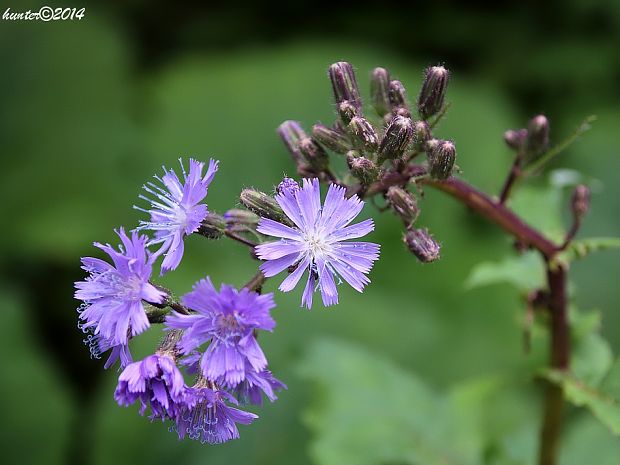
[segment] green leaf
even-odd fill
[[[534,227],[540,231],[550,239],[559,242],[565,237],[565,228],[562,219],[562,212],[565,208],[562,190],[561,188],[548,185],[543,186],[523,185],[514,190],[514,194],[510,201],[510,207],[530,225]]]
[[[543,286],[545,277],[543,263],[538,253],[531,251],[518,256],[506,258],[499,262],[484,262],[475,266],[470,273],[465,283],[466,287],[470,289],[491,284],[507,283],[515,286],[518,290],[527,292]]]
[[[620,248],[620,238],[606,237],[600,237],[598,238],[589,238],[580,240],[572,241],[567,248],[554,259],[556,263],[567,265],[574,261],[585,257],[594,252],[610,249]]]
[[[317,463],[324,465],[369,465],[395,463],[434,465],[445,465],[454,464],[465,465],[479,463],[477,440],[474,432],[467,428],[456,428],[454,412],[446,401],[415,375],[404,371],[390,362],[373,353],[341,341],[321,340],[312,345],[300,369],[303,376],[317,382],[321,396],[305,414],[305,421],[313,432],[315,437],[311,445],[311,454]]]
[[[599,388],[586,383],[571,373],[564,372],[557,370],[548,370],[542,374],[548,380],[562,387],[567,400],[577,406],[588,408],[597,419],[604,425],[615,435],[620,436],[620,389],[618,389],[620,382],[620,363],[616,362],[613,368],[609,373]]]

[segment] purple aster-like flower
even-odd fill
[[[246,404],[250,403],[256,405],[262,405],[263,401],[263,394],[272,402],[277,399],[275,392],[287,388],[285,384],[273,376],[270,370],[263,370],[258,372],[248,367],[246,370],[246,375],[244,380],[232,389],[232,393],[241,403]]]
[[[207,204],[201,204],[207,194],[208,188],[218,168],[218,162],[211,158],[206,174],[201,175],[205,164],[190,158],[188,174],[185,169],[180,159],[183,176],[183,182],[172,169],[168,170],[164,167],[164,176],[154,176],[164,187],[149,182],[142,187],[155,198],[150,199],[143,195],[139,197],[151,203],[151,209],[147,210],[134,206],[134,208],[150,213],[150,221],[141,221],[138,230],[151,230],[155,232],[155,237],[149,244],[162,244],[155,255],[165,254],[161,267],[162,274],[178,267],[184,252],[183,237],[197,231],[201,223],[208,215]]]
[[[309,269],[309,275],[302,299],[302,304],[311,309],[316,284],[320,290],[323,303],[326,307],[338,303],[338,295],[334,277],[340,277],[361,293],[369,280],[367,274],[379,256],[379,245],[367,242],[342,242],[348,239],[363,237],[374,229],[374,224],[371,218],[350,226],[351,221],[360,213],[364,204],[356,195],[349,198],[345,198],[345,188],[331,184],[322,207],[321,205],[319,181],[315,179],[303,179],[303,187],[299,189],[284,188],[274,197],[295,226],[291,227],[266,218],[260,220],[257,230],[263,234],[280,238],[279,241],[258,245],[256,251],[259,258],[267,261],[260,268],[267,278],[273,276],[290,267],[294,269],[278,288],[283,292],[289,292],[297,285],[305,271]]]
[[[84,330],[92,330],[92,334],[101,336],[108,346],[127,345],[128,337],[140,334],[150,326],[142,301],[154,303],[162,303],[167,295],[148,282],[152,271],[153,256],[146,249],[147,238],[134,231],[130,239],[121,228],[117,233],[123,242],[118,251],[108,244],[95,243],[95,246],[106,252],[112,259],[113,265],[99,259],[88,257],[82,258],[82,268],[90,274],[85,281],[76,282],[75,298],[85,302],[79,309],[80,327]]]
[[[120,360],[120,368],[123,369],[128,365],[133,362],[133,359],[128,344],[124,344],[114,345],[109,341],[99,335],[92,334],[92,328],[85,330],[87,335],[83,342],[88,346],[92,359],[100,359],[105,352],[110,351],[110,355],[104,365],[104,369],[108,369],[113,366],[116,362]],[[81,328],[81,325],[77,325]]]
[[[180,439],[184,439],[186,435],[191,439],[211,444],[219,444],[239,437],[237,423],[248,425],[259,416],[227,405],[226,401],[236,405],[236,400],[225,391],[212,389],[202,380],[193,387],[187,389],[184,399],[179,405],[178,412],[176,416],[176,430]]]
[[[210,345],[200,359],[200,369],[204,377],[211,381],[222,381],[231,386],[235,386],[245,379],[247,366],[258,372],[266,368],[267,360],[254,335],[254,329],[260,329],[270,331],[275,327],[275,322],[269,312],[275,305],[272,293],[262,295],[244,288],[239,291],[229,285],[222,285],[218,294],[210,279],[206,278],[195,284],[191,292],[182,297],[182,304],[198,313],[185,316],[174,311],[165,321],[168,327],[185,331],[179,343],[179,349],[185,354],[189,354],[195,349],[210,340]]]
[[[151,411],[151,419],[158,418],[165,419],[166,417],[175,418],[177,414],[177,403],[181,401],[187,388],[182,375],[177,366],[172,354],[164,352],[151,355],[140,361],[129,364],[123,371],[119,377],[118,384],[114,394],[115,399],[120,406],[128,406],[139,400],[141,405],[139,414],[143,415],[149,406]]]

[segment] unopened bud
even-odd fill
[[[372,153],[376,152],[378,145],[378,137],[373,127],[367,119],[355,116],[350,122],[348,126],[349,130],[352,135],[357,146],[363,151]]]
[[[324,149],[311,138],[309,137],[304,137],[299,142],[299,150],[310,167],[319,172],[326,168],[328,162],[328,156]]]
[[[394,111],[397,109],[408,109],[406,94],[405,86],[398,80],[392,80],[389,84],[389,99],[392,110]]]
[[[456,155],[456,151],[454,143],[450,141],[439,141],[428,154],[430,173],[433,178],[442,180],[446,179],[451,175],[455,161]]]
[[[352,119],[354,117],[360,113],[358,109],[348,101],[343,101],[337,105],[337,110],[342,122],[346,125],[348,125]]]
[[[509,147],[515,150],[518,150],[522,148],[525,141],[527,137],[528,133],[526,129],[522,128],[523,129],[509,130],[505,131],[504,136],[504,140]]]
[[[434,66],[426,69],[425,75],[418,101],[418,112],[423,119],[427,119],[440,111],[444,104],[444,100],[449,79],[449,73],[447,69],[442,66]]]
[[[268,218],[278,222],[290,225],[290,221],[274,198],[262,192],[251,189],[244,189],[240,195],[240,202],[251,211],[261,217]]]
[[[591,194],[590,190],[587,186],[583,185],[578,185],[574,190],[572,195],[571,202],[571,207],[574,218],[579,221],[586,215],[589,209],[590,203],[590,198]]]
[[[540,155],[548,149],[549,145],[549,123],[547,118],[543,115],[538,115],[531,119],[528,125],[527,131],[526,148],[529,159]]]
[[[329,75],[332,85],[335,102],[338,105],[345,101],[349,102],[357,111],[361,110],[362,104],[358,86],[353,68],[348,62],[339,62],[332,64],[329,68]]]
[[[224,220],[228,229],[233,229],[236,227],[253,227],[257,225],[261,217],[250,211],[241,209],[232,209],[225,212],[224,216]]]
[[[389,73],[385,68],[378,67],[373,70],[371,81],[371,94],[372,104],[377,113],[381,116],[383,116],[389,112],[391,108],[389,94],[389,88],[390,80]]]
[[[290,120],[284,122],[278,127],[277,131],[291,155],[293,159],[298,165],[302,160],[302,155],[299,149],[299,143],[301,139],[307,137],[299,122]]]
[[[378,173],[378,168],[374,162],[364,157],[360,156],[358,152],[354,151],[347,152],[347,163],[352,174],[364,185],[369,185],[377,179]]]
[[[406,232],[403,239],[409,250],[412,253],[417,257],[420,262],[427,263],[432,262],[440,258],[440,246],[429,233],[427,229],[414,229]]]
[[[424,121],[419,120],[413,122],[413,139],[417,150],[424,150],[426,146],[427,141],[431,138],[431,132],[428,124]]]
[[[299,184],[295,180],[291,178],[285,177],[278,185],[276,188],[276,193],[280,194],[287,193],[294,193],[300,189]]]
[[[338,130],[333,129],[321,124],[315,124],[312,130],[313,138],[320,144],[336,153],[343,154],[352,148],[349,140],[346,134]]]
[[[200,225],[198,231],[198,233],[208,238],[213,239],[218,239],[223,236],[226,228],[226,223],[223,217],[217,214],[210,212]]]
[[[387,128],[379,149],[378,163],[380,164],[389,159],[395,159],[403,155],[413,137],[413,124],[411,119],[397,115],[390,123]]]
[[[414,195],[410,192],[398,186],[391,186],[386,193],[386,197],[390,205],[395,212],[402,220],[406,227],[410,228],[416,220],[419,214],[419,209]]]

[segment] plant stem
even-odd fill
[[[516,156],[512,166],[501,191],[499,201],[500,204],[504,204],[507,200],[510,194],[511,189],[515,182],[521,174],[521,166],[523,158],[523,155],[521,151],[519,151]]]

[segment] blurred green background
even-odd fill
[[[443,244],[442,261],[423,267],[403,248],[399,221],[367,204],[364,214],[374,216],[378,227],[369,239],[382,244],[382,255],[371,275],[372,283],[363,295],[341,285],[341,305],[326,310],[318,306],[310,312],[299,309],[300,292],[277,296],[277,331],[260,338],[273,372],[290,386],[275,403],[255,409],[261,420],[241,431],[242,439],[218,447],[178,441],[162,424],[148,422],[133,408],[117,408],[112,396],[117,373],[102,370],[102,361],[90,360],[77,325],[72,283],[82,278],[78,257],[93,254],[92,241],[114,241],[113,227],[136,225],[141,215],[133,209],[142,184],[165,165],[176,167],[178,157],[218,158],[222,165],[208,196],[209,208],[221,212],[235,206],[242,187],[252,186],[267,191],[294,168],[274,130],[284,119],[330,123],[334,118],[326,66],[342,59],[353,63],[366,96],[371,68],[382,65],[403,81],[414,99],[426,65],[443,63],[454,72],[448,93],[452,106],[438,134],[455,140],[463,177],[485,190],[497,193],[512,159],[501,138],[504,129],[522,126],[534,113],[545,112],[551,120],[553,141],[563,139],[587,114],[599,115],[594,127],[554,164],[579,171],[597,187],[582,235],[620,236],[620,53],[620,2],[610,0],[532,1],[490,6],[482,1],[357,6],[290,3],[282,6],[190,3],[118,1],[47,4],[87,8],[83,21],[0,21],[0,214],[2,218],[0,326],[3,407],[0,443],[4,463],[35,464],[339,464],[533,464],[535,458],[541,390],[531,373],[546,361],[544,334],[535,335],[535,348],[528,356],[522,349],[523,304],[519,291],[507,284],[469,289],[464,284],[475,264],[512,256],[511,242],[499,231],[438,192],[426,191],[421,220]],[[161,281],[181,295],[207,273],[215,281],[243,285],[257,267],[239,244],[189,237],[182,266]],[[620,353],[618,251],[576,262],[571,271],[576,302],[582,309],[601,308],[604,334],[615,353]],[[564,436],[561,464],[618,464],[620,443],[582,410],[569,409]],[[521,198],[520,209],[542,223],[555,214],[538,196],[531,195]],[[134,341],[135,357],[150,353],[159,336],[158,328]],[[0,12],[37,10],[43,2],[2,0]],[[568,224],[567,191],[557,201]],[[542,189],[545,179],[532,182]],[[275,290],[278,279],[266,287]]]

